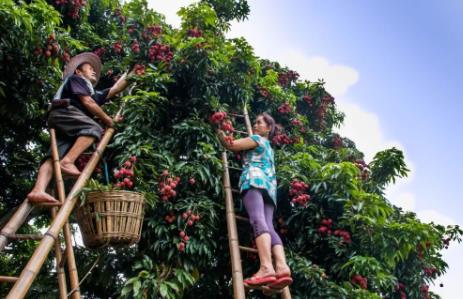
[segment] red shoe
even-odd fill
[[[290,285],[293,281],[293,279],[289,276],[283,276],[279,278],[278,278],[272,283],[268,284],[268,287],[272,289],[282,289]]]
[[[275,282],[277,279],[274,274],[272,275],[271,275],[260,277],[253,276],[250,278],[248,278],[243,281],[245,285],[251,286],[251,287],[264,285]]]

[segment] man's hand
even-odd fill
[[[122,115],[116,115],[114,119],[114,122],[119,123],[123,122],[124,118]]]

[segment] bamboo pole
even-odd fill
[[[63,256],[62,253],[61,243],[59,237],[58,237],[55,243],[55,255],[56,267],[58,282],[59,289],[60,299],[66,299],[67,297],[67,291],[66,278],[63,264],[62,263]],[[54,207],[51,209],[51,213],[52,219],[56,219],[57,210],[57,209],[58,208]]]
[[[235,216],[232,193],[231,188],[230,178],[228,170],[228,162],[226,150],[222,152],[223,172],[223,183],[225,195],[226,216],[229,245],[231,258],[233,287],[234,299],[245,299],[245,292],[243,280],[243,276],[239,246],[238,235],[236,223]]]
[[[29,203],[27,199],[25,199],[10,219],[5,225],[2,229],[0,233],[0,252],[2,252],[8,244],[9,242],[7,235],[14,234],[25,221],[33,209],[34,207]]]
[[[80,294],[78,274],[73,250],[70,225],[67,218],[63,228],[63,232],[65,241],[65,251],[70,284],[71,289],[74,291],[71,296],[72,299],[80,299]],[[65,200],[65,190],[64,183],[61,171],[60,161],[57,144],[55,128],[50,128],[51,142],[51,146],[53,163],[56,186],[59,201],[63,204]],[[59,237],[56,242],[59,244]],[[63,265],[60,260],[61,267]],[[67,293],[66,289],[64,293]]]
[[[244,116],[246,129],[248,134],[251,135],[253,134],[252,126],[247,109],[246,103],[243,108],[243,114]]]
[[[60,230],[61,230],[68,219],[77,201],[79,193],[84,186],[91,175],[99,160],[101,155],[114,133],[114,128],[107,128],[96,150],[93,154],[87,165],[84,169],[66,198],[55,219],[48,230],[44,235],[44,237],[35,251],[33,255],[21,273],[18,280],[13,287],[6,298],[9,299],[13,299],[24,298],[37,274],[42,266],[56,239]]]

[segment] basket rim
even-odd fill
[[[144,197],[145,193],[136,191],[124,190],[109,190],[107,191],[97,190],[86,191],[87,194],[96,193],[128,193],[137,194]]]

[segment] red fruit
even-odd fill
[[[47,57],[50,57],[52,54],[50,50],[48,50],[45,52],[45,56]]]
[[[115,178],[120,178],[122,175],[123,174],[119,171],[118,171],[114,174]]]
[[[169,175],[169,171],[168,170],[164,170],[162,173],[162,176],[168,176]]]
[[[126,183],[128,188],[132,188],[133,186],[133,182],[132,181],[128,181],[130,182]]]
[[[131,184],[131,180],[128,178],[124,178],[123,182],[127,185],[129,185],[130,182]]]
[[[326,234],[328,231],[329,230],[328,227],[324,226],[320,226],[322,227],[319,227],[318,232],[321,234]]]
[[[175,179],[175,182],[178,184],[180,181],[180,177],[177,176]]]
[[[188,220],[187,225],[189,226],[193,226],[194,222],[192,220]]]
[[[134,155],[133,154],[130,158],[130,160],[133,164],[134,163],[137,161],[137,157]]]
[[[188,216],[192,215],[192,211],[191,210],[187,210],[187,212]]]
[[[129,160],[127,161],[125,161],[124,164],[125,167],[129,168],[133,165],[132,164]]]
[[[195,185],[195,179],[194,178],[190,178],[188,182],[189,182],[190,185]]]
[[[134,176],[134,172],[132,170],[128,170],[124,173],[129,177],[133,177]]]
[[[161,198],[161,200],[166,201],[170,198],[169,197],[165,195],[164,194]]]
[[[163,193],[168,193],[173,189],[169,186],[170,185],[166,186],[162,189],[164,190]]]
[[[184,242],[180,242],[178,245],[178,250],[182,252],[184,252],[185,248],[185,243]]]
[[[184,242],[188,242],[189,240],[189,236],[184,236],[183,238]]]
[[[173,191],[173,189],[170,193],[171,197],[175,197],[176,195],[176,191]]]
[[[186,236],[186,233],[184,231],[180,231],[179,236],[182,238]]]
[[[185,211],[183,214],[182,212],[182,217],[183,219],[187,219],[188,217],[188,215]]]
[[[172,184],[171,182],[169,186],[173,189],[176,188],[177,184],[176,182],[172,182]]]

